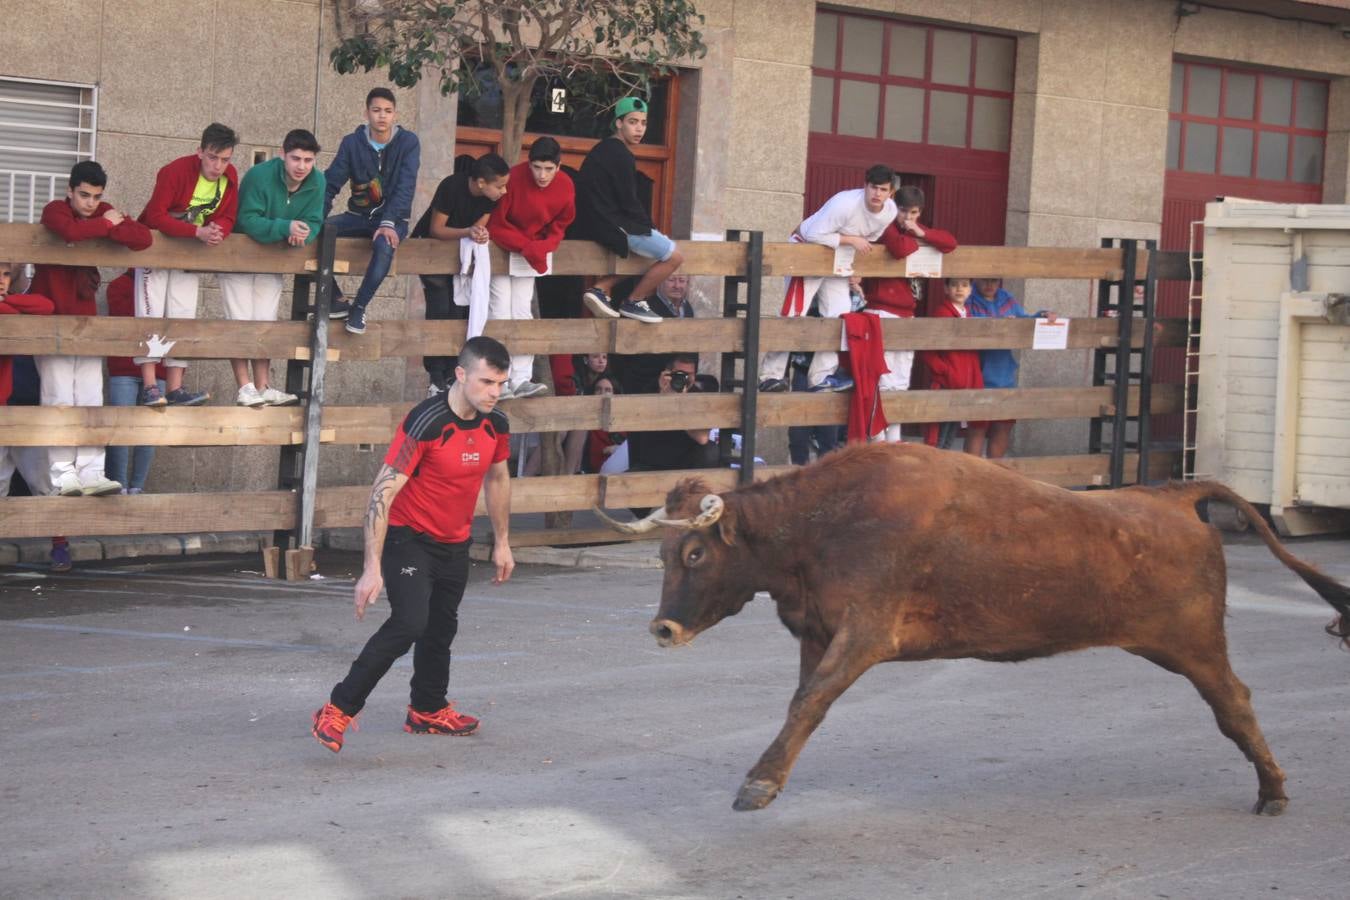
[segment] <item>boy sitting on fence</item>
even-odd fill
[[[954,390],[979,389],[983,387],[979,351],[972,350],[919,351],[918,357],[928,370],[930,376],[929,385],[930,390]],[[972,291],[970,278],[946,278],[944,282],[946,297],[928,312],[931,318],[965,318],[970,316],[965,304]],[[958,422],[932,423],[926,424],[925,443],[945,449],[950,447],[958,427]]]
[[[893,258],[904,259],[918,250],[922,244],[930,246],[945,254],[957,248],[957,240],[948,232],[918,224],[925,200],[923,191],[916,186],[901,186],[896,194],[897,218],[883,233],[881,240]],[[915,317],[916,299],[911,280],[907,277],[863,278],[862,289],[867,299],[866,312],[885,318],[911,318]],[[903,391],[909,388],[914,352],[909,350],[887,350],[884,357],[890,373],[881,375],[878,384],[879,391]],[[884,435],[885,440],[893,443],[902,441],[900,423],[889,423]]]
[[[102,201],[108,177],[97,161],[83,161],[72,167],[67,196],[45,205],[40,223],[68,244],[104,237],[137,252],[150,246],[154,238],[149,228]],[[104,402],[103,365],[102,357],[53,355],[35,358],[41,381],[40,396],[42,406],[102,406]],[[52,299],[57,315],[97,316],[96,295],[101,276],[96,266],[38,264],[31,291]],[[65,496],[121,493],[122,485],[104,476],[105,451],[103,447],[53,447],[49,449],[50,475],[54,493]]]
[[[657,261],[641,277],[627,300],[616,306],[607,294],[623,276],[611,275],[600,278],[582,297],[586,305],[597,317],[615,318],[622,316],[649,323],[659,323],[663,318],[650,307],[648,299],[657,286],[683,264],[683,257],[672,240],[655,228],[649,213],[639,200],[637,161],[630,148],[640,145],[647,127],[647,104],[638,97],[626,97],[616,104],[614,122],[615,134],[598,142],[587,154],[580,168],[577,189],[577,236],[600,244],[620,257],[626,258],[630,252]]]

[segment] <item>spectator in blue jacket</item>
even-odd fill
[[[391,267],[396,247],[407,235],[420,159],[420,144],[415,134],[396,125],[396,103],[393,93],[385,87],[370,90],[366,100],[366,123],[344,138],[330,167],[324,173],[326,184],[323,216],[329,216],[333,199],[350,182],[351,192],[346,211],[328,220],[328,226],[336,228],[338,237],[364,237],[372,239],[372,256],[353,303],[335,296],[329,318],[346,319],[346,330],[356,335],[365,333],[367,307]]]
[[[1011,293],[1002,287],[1001,279],[973,279],[973,291],[965,306],[969,316],[996,318],[1007,317],[1056,319],[1055,313],[1042,309],[1033,314],[1026,311]],[[1007,453],[1015,420],[1009,419],[984,422],[968,422],[964,447],[966,452],[977,456],[987,453],[989,459],[1002,458]],[[982,376],[985,388],[1016,388],[1019,364],[1013,352],[1008,349],[980,350]]]

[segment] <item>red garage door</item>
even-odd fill
[[[1205,203],[1222,196],[1286,203],[1321,203],[1328,91],[1327,80],[1205,63],[1176,61],[1173,65],[1164,198],[1160,245],[1165,250],[1187,250],[1193,233],[1198,244],[1203,232],[1192,224],[1203,220]],[[1180,349],[1158,350],[1154,370],[1157,381],[1181,383],[1185,363]],[[1168,281],[1159,287],[1159,315],[1186,316],[1186,285]],[[1170,415],[1155,423],[1155,433],[1164,438],[1179,438],[1180,418]]]
[[[808,215],[836,191],[860,186],[864,169],[877,162],[886,163],[904,175],[904,181],[924,186],[928,200],[923,220],[953,232],[965,244],[1003,244],[1005,227],[1009,148],[1016,42],[1011,38],[875,17],[822,11],[816,17],[805,208]]]

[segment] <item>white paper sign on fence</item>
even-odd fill
[[[906,277],[915,278],[942,278],[942,264],[943,254],[935,248],[927,245],[920,245],[918,249],[906,257]]]
[[[1032,350],[1043,350],[1066,349],[1069,330],[1069,319],[1057,319],[1053,322],[1045,318],[1036,318],[1035,323]]]
[[[856,251],[854,247],[846,245],[837,246],[834,252],[833,275],[843,277],[853,276],[853,265]]]

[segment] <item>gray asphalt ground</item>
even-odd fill
[[[1321,632],[1329,609],[1260,547],[1244,538],[1229,545],[1232,653],[1276,756],[1289,774],[1290,810],[1280,819],[1251,816],[1256,776],[1186,681],[1118,651],[1098,651],[1010,666],[963,661],[879,666],[848,691],[807,746],[784,794],[764,812],[734,814],[730,804],[744,774],[780,727],[796,676],[796,647],[763,597],[683,650],[660,650],[645,631],[659,598],[659,570],[523,566],[507,586],[490,586],[488,566],[475,564],[452,669],[452,697],[484,720],[480,733],[467,739],[410,735],[401,730],[410,665],[399,663],[377,690],[340,756],[323,749],[308,735],[309,717],[388,609],[382,603],[363,624],[353,621],[349,597],[355,556],[322,557],[324,580],[289,584],[262,581],[252,558],[185,559],[83,568],[63,577],[24,567],[0,570],[0,809],[0,897],[647,898],[1345,898],[1348,894],[1350,657]],[[1297,541],[1296,552],[1350,581],[1350,542]]]

